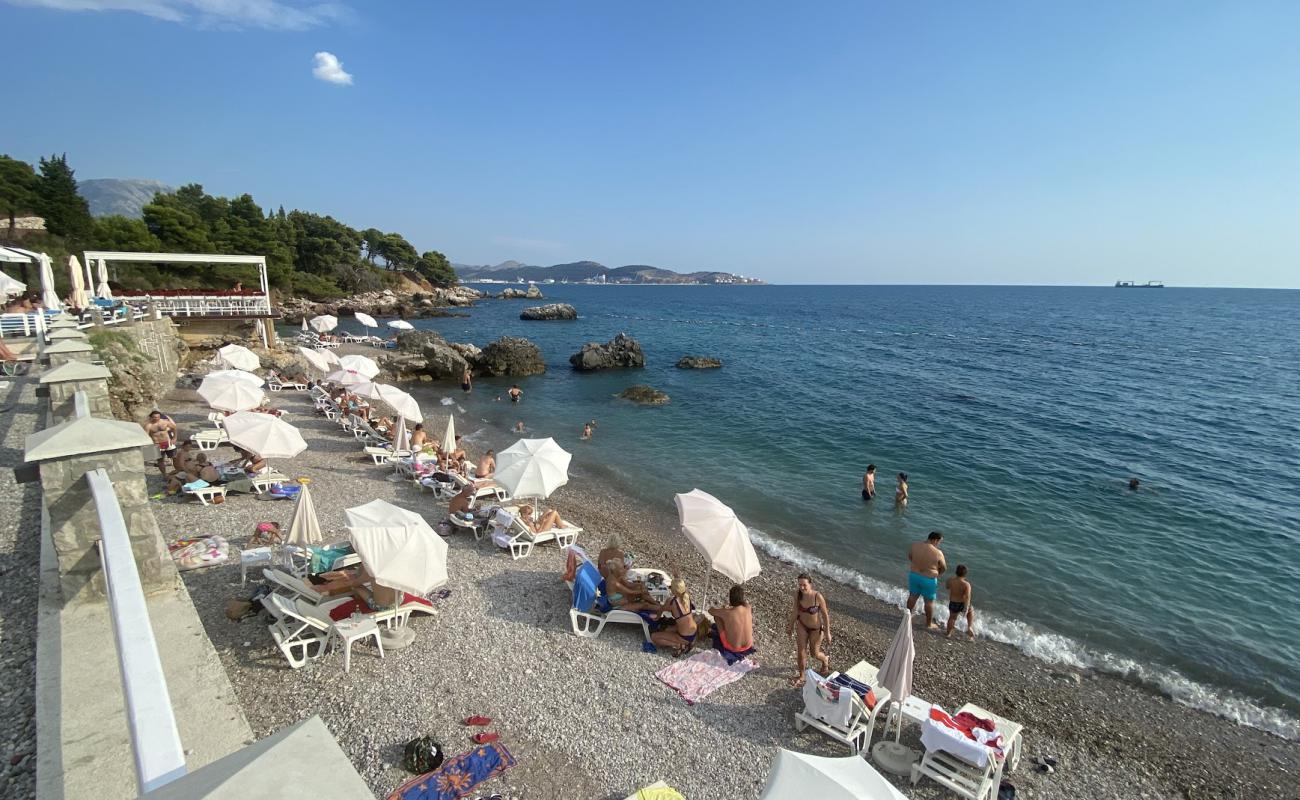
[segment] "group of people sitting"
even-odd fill
[[[193,441],[185,440],[176,448],[172,457],[172,470],[163,470],[167,481],[166,494],[174,495],[199,481],[211,486],[225,485],[228,492],[252,492],[252,479],[271,471],[271,467],[265,458],[260,455],[235,446],[237,457],[223,465],[213,464],[205,452],[197,451]],[[231,480],[230,475],[238,476]]]

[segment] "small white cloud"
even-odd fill
[[[0,0],[13,5],[44,7],[64,11],[119,12],[137,13],[165,21],[193,25],[198,27],[231,29],[254,28],[302,30],[321,26],[345,17],[347,9],[338,3],[315,0]]]
[[[352,85],[354,76],[343,70],[341,63],[335,55],[325,50],[314,54],[315,65],[312,72],[317,79],[338,85]]]

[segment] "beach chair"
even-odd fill
[[[224,501],[228,489],[225,485],[217,484],[219,485],[193,486],[182,487],[182,492],[187,495],[198,498],[203,506],[214,504],[214,499],[219,496]]]
[[[201,451],[210,451],[215,450],[220,444],[230,441],[223,427],[222,429],[207,430],[194,433],[190,438]]]
[[[266,387],[272,392],[279,392],[283,390],[284,385],[278,377],[274,375],[270,375],[265,378]]]
[[[965,712],[993,722],[996,733],[1001,736],[1002,756],[998,756],[993,750],[970,740],[969,747],[957,752],[932,746],[937,742],[923,726],[922,743],[927,749],[920,761],[911,767],[911,784],[916,785],[922,777],[928,777],[964,797],[974,800],[995,800],[1004,771],[1014,771],[1018,765],[1023,744],[1023,726],[969,703],[958,709],[958,714]]]
[[[584,558],[578,566],[574,580],[566,582],[572,593],[572,602],[570,610],[571,627],[576,636],[587,638],[597,638],[607,623],[635,624],[641,627],[645,641],[650,641],[650,629],[647,620],[638,613],[610,608],[604,596],[605,590],[603,578],[590,560]]]
[[[293,479],[275,470],[252,476],[248,479],[254,494],[263,494],[269,491],[274,484],[281,483],[291,483]]]
[[[326,614],[311,613],[308,607],[301,609],[292,600],[272,592],[264,598],[263,604],[274,620],[267,627],[278,648],[292,668],[296,669],[326,653],[333,623]]]
[[[214,428],[219,429],[224,429],[225,412],[214,411],[207,414],[207,420],[213,424]]]
[[[582,528],[568,525],[538,533],[527,527],[519,517],[516,510],[500,508],[492,520],[492,540],[504,549],[508,547],[514,560],[518,560],[529,556],[536,545],[554,541],[563,549],[575,543],[578,534],[582,532]]]
[[[842,673],[834,672],[824,678],[810,669],[805,671],[802,693],[805,708],[795,714],[795,727],[799,732],[810,726],[832,738],[847,745],[854,754],[863,752],[870,743],[877,718],[883,709],[889,706],[890,691],[872,681],[853,681],[870,688],[875,696],[875,703],[870,709],[858,692],[835,682]],[[876,669],[867,665],[875,678]]]
[[[332,598],[317,591],[303,580],[285,571],[274,568],[264,568],[262,574],[271,586],[274,593],[279,592],[291,598],[302,598],[315,605],[319,606],[337,598]]]

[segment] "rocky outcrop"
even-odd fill
[[[112,375],[109,381],[110,404],[115,416],[121,419],[144,419],[163,397],[176,386],[177,371],[187,352],[187,348],[169,317],[156,320],[141,321],[130,325],[91,328],[88,332],[88,340]]]
[[[286,323],[294,324],[321,314],[328,314],[340,317],[350,316],[359,311],[378,317],[394,317],[411,318],[441,316],[465,316],[445,310],[450,307],[456,308],[469,306],[483,294],[467,285],[445,288],[436,288],[429,292],[402,293],[388,290],[357,295],[339,300],[318,302],[300,298],[286,298],[279,304]]]
[[[670,401],[669,395],[662,391],[644,384],[632,386],[619,393],[617,397],[641,404],[650,405],[663,405]]]
[[[566,304],[554,303],[541,306],[531,307],[524,310],[520,315],[521,320],[545,321],[550,320],[575,320],[578,316],[576,309],[572,305]]]
[[[705,369],[718,368],[722,367],[722,363],[719,359],[708,357],[687,355],[679,359],[675,366],[680,369]]]
[[[537,345],[524,338],[504,336],[483,348],[478,359],[474,362],[477,373],[494,376],[524,376],[544,373],[546,368],[541,352]]]
[[[404,381],[459,380],[469,363],[457,348],[436,332],[424,330],[402,331],[397,336],[398,347],[395,352],[380,355],[378,362],[384,375],[391,381]]]
[[[576,370],[585,371],[614,368],[641,368],[645,366],[645,356],[638,342],[620,331],[610,342],[603,344],[592,342],[585,344],[579,352],[570,357],[570,363]]]
[[[505,288],[499,296],[500,299],[544,299],[544,296],[535,284],[530,284],[526,291],[514,288]]]

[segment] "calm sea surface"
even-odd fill
[[[673,494],[699,486],[734,506],[767,551],[816,567],[879,597],[900,598],[906,545],[933,529],[943,530],[950,563],[968,564],[985,633],[1049,661],[1110,669],[1156,684],[1186,703],[1218,709],[1251,724],[1300,739],[1300,637],[1295,634],[1300,546],[1300,291],[979,287],[598,287],[547,285],[547,301],[572,302],[582,315],[577,322],[522,322],[523,301],[485,301],[465,319],[417,320],[453,340],[483,343],[506,333],[538,342],[550,367],[546,375],[520,380],[527,396],[519,407],[493,400],[509,383],[484,382],[467,398],[454,386],[441,391],[467,410],[459,425],[524,423],[575,453],[574,471],[603,474],[669,509]],[[605,341],[621,330],[639,339],[650,363],[640,372],[573,373],[566,360],[584,341]],[[640,408],[611,397],[632,383],[648,383],[672,395],[666,407]],[[720,357],[722,370],[676,370],[673,365],[685,353]],[[869,505],[859,499],[861,473],[869,461],[877,464],[879,497]],[[910,475],[911,504],[903,513],[893,509],[894,475]],[[581,424],[594,417],[599,429],[592,442],[578,441]],[[1142,479],[1140,492],[1125,488],[1130,475]]]

